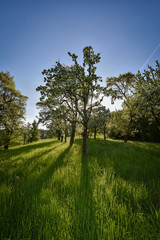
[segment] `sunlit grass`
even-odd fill
[[[133,239],[137,240],[142,239],[160,239],[160,144],[132,142],[125,143],[118,141],[88,140],[88,154],[86,158],[83,158],[81,152],[81,140],[76,139],[74,145],[70,148],[68,143],[62,143],[55,140],[46,140],[24,146],[14,147],[6,151],[0,151],[0,239],[43,239],[47,240],[54,239],[80,239],[84,240],[97,239]]]

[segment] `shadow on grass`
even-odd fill
[[[67,147],[57,158],[57,159],[42,171],[37,177],[33,176],[28,176],[25,181],[18,181],[15,186],[15,189],[10,196],[6,201],[6,205],[11,206],[4,210],[5,211],[1,213],[2,219],[7,219],[7,222],[3,221],[0,225],[2,226],[3,231],[3,235],[8,237],[11,236],[17,238],[16,234],[21,232],[18,238],[24,238],[23,230],[21,231],[20,230],[22,227],[22,223],[29,215],[31,219],[31,225],[32,225],[30,234],[32,237],[32,239],[38,239],[39,229],[39,223],[37,217],[39,213],[40,200],[39,197],[41,192],[44,187],[47,187],[48,182],[58,168],[61,168],[64,162],[65,155],[69,152],[70,148],[71,147]],[[12,236],[12,232],[15,234]]]
[[[154,151],[154,148],[146,148],[142,148],[141,142],[139,147],[138,142],[134,143],[135,142],[130,142],[126,143],[119,141],[108,141],[100,140],[88,139],[88,157],[96,160],[101,168],[112,167],[115,169],[115,173],[126,180],[136,181],[147,185],[147,180],[153,179],[157,181],[160,180],[160,173],[159,175],[160,167],[160,152]],[[75,140],[76,144],[81,144],[81,140]]]
[[[96,229],[95,208],[95,204],[93,198],[93,194],[92,177],[90,172],[88,163],[89,163],[87,158],[82,158],[82,162],[80,178],[80,183],[78,191],[78,194],[75,195],[75,214],[76,214],[74,223],[76,228],[75,232],[76,236],[74,236],[74,239],[82,239],[80,240],[89,239],[97,239],[96,234]],[[80,141],[76,139],[76,143],[80,144]]]
[[[39,161],[44,155],[48,155],[51,152],[60,147],[61,147],[62,143],[53,142],[55,143],[51,145],[49,145],[49,149],[45,150],[42,152],[38,153],[32,157],[28,157],[25,159],[23,155],[22,162],[19,164],[17,164],[17,161],[22,159],[21,158],[20,156],[16,158],[16,159],[1,163],[0,178],[0,185],[2,185],[6,181],[8,185],[11,181],[13,186],[17,178],[20,178],[22,182],[23,181],[27,178],[30,171],[29,170],[30,165],[35,164],[33,166],[32,169],[33,167],[32,173],[35,169],[36,170],[37,165],[41,162]],[[23,154],[23,149],[21,149],[21,153]],[[37,164],[36,164],[33,163],[38,162]],[[11,173],[10,170],[7,169],[11,169]],[[14,166],[15,164],[15,168]]]
[[[116,141],[108,141],[89,139],[88,142],[88,158],[92,161],[96,161],[101,169],[105,169],[109,168],[113,169],[116,178],[118,179],[119,177],[123,180],[129,183],[134,188],[135,185],[139,186],[143,186],[146,188],[148,201],[152,202],[155,206],[160,207],[159,199],[160,175],[160,151],[154,151],[154,148],[145,148],[145,146],[149,146],[147,142],[143,149],[141,142],[139,147],[138,142],[134,143],[135,142],[127,142],[127,143]],[[125,194],[125,188],[123,196],[126,196],[127,192]],[[143,200],[141,198],[142,202],[143,202],[146,197],[145,195]],[[80,144],[80,141],[78,139],[77,144]]]
[[[17,156],[19,155],[28,153],[34,150],[41,149],[46,147],[50,147],[54,144],[59,143],[59,141],[57,140],[53,140],[48,142],[44,142],[46,141],[41,142],[37,142],[26,145],[21,145],[20,147],[12,148],[11,148],[7,150],[0,150],[1,159],[0,160],[2,161],[4,160],[5,162],[6,157],[11,158],[9,157]]]

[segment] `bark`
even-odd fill
[[[86,156],[87,154],[87,123],[85,123],[84,126],[83,138],[83,142],[82,149],[83,156]]]
[[[67,132],[65,132],[65,144],[67,141]]]
[[[63,142],[63,134],[61,137],[61,142]]]
[[[24,134],[24,143],[23,143],[25,146],[26,142],[26,134]]]
[[[72,126],[71,135],[70,142],[70,146],[72,146],[74,141],[76,128],[74,124]]]

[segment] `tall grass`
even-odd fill
[[[24,239],[37,240],[42,239],[46,240],[61,239],[82,239],[80,240],[103,239],[133,239],[137,240],[144,239],[160,239],[160,145],[158,144],[132,142],[124,143],[120,141],[107,141],[90,139],[88,142],[88,155],[84,159],[81,154],[81,140],[76,140],[71,149],[67,143],[61,143],[55,140],[46,140],[24,146],[14,147],[6,151],[0,151],[0,238],[17,240]]]

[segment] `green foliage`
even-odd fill
[[[24,118],[26,102],[27,101],[27,97],[23,96],[20,92],[15,89],[15,84],[13,80],[13,77],[11,77],[9,72],[5,73],[4,72],[0,72],[0,126],[2,136],[1,145],[5,146],[3,147],[7,149],[8,149],[9,144],[14,132],[18,130],[21,125]]]
[[[106,79],[106,89],[105,93],[107,96],[111,96],[113,104],[116,99],[121,99],[125,101],[132,95],[135,87],[135,81],[134,74],[133,74],[129,72],[125,74],[120,74],[119,77],[111,77]]]
[[[103,80],[96,75],[96,69],[95,64],[100,63],[100,54],[95,54],[92,47],[91,46],[83,48],[83,65],[78,64],[77,59],[79,57],[74,54],[68,53],[72,58],[74,64],[70,66],[66,66],[57,61],[55,67],[43,71],[45,86],[39,86],[37,89],[41,94],[40,102],[36,104],[41,108],[40,117],[41,121],[47,122],[46,121],[50,120],[51,122],[58,118],[60,123],[63,118],[63,124],[66,130],[68,127],[68,123],[70,123],[72,130],[71,135],[72,139],[71,144],[72,145],[74,139],[76,124],[80,122],[83,126],[83,154],[86,155],[87,153],[87,140],[88,123],[91,116],[92,110],[99,105],[103,98],[99,98],[100,94],[105,89],[98,84]]]
[[[118,78],[116,77],[107,78],[106,90],[105,94],[108,96],[111,96],[113,102],[117,99],[122,99],[123,103],[123,110],[114,114],[117,116],[115,119],[113,113],[113,122],[117,121],[117,127],[113,126],[116,124],[110,121],[110,136],[121,137],[123,136],[125,141],[132,138],[152,141],[160,141],[160,96],[160,66],[157,60],[156,64],[156,68],[154,69],[148,65],[148,71],[145,70],[142,75],[139,71],[136,76],[130,73],[120,75]],[[118,115],[119,115],[120,119],[117,119]]]
[[[30,131],[30,136],[28,142],[38,141],[39,137],[38,122],[37,124],[36,120],[34,120],[31,126]]]
[[[99,133],[103,133],[104,135],[104,140],[106,139],[106,135],[105,137],[106,131],[106,126],[108,118],[110,114],[110,110],[105,108],[105,106],[100,105],[92,111],[91,117],[89,121],[89,131],[90,133],[94,133],[94,137],[96,140],[96,134]]]
[[[146,72],[146,69],[142,75],[140,72],[137,73],[136,78],[136,94],[135,92],[138,102],[138,106],[141,112],[143,112],[143,114],[148,116],[150,118],[150,122],[151,122],[155,121],[160,131],[160,66],[158,60],[156,63],[156,68],[154,69],[150,66],[148,66],[148,70]]]
[[[71,149],[68,145],[55,140],[45,140],[23,146],[14,147],[8,150],[0,152],[0,219],[0,234],[1,239],[11,239],[15,240],[26,239],[42,240],[43,239],[72,239],[77,240],[100,239],[147,240],[160,238],[160,206],[159,201],[160,177],[159,173],[160,165],[159,157],[160,153],[160,145],[156,144],[135,142],[129,142],[125,144],[120,141],[107,141],[88,139],[88,154],[85,160],[82,156],[81,151],[82,140],[76,139]]]

